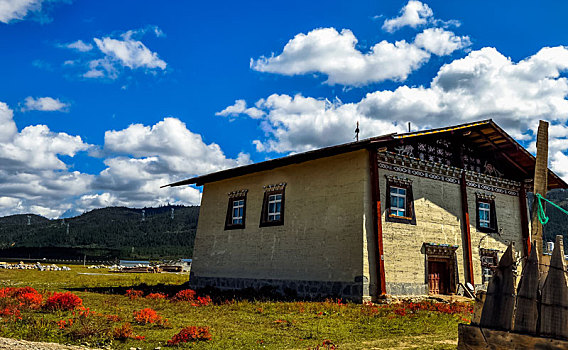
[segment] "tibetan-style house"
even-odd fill
[[[530,240],[529,219],[526,192],[531,190],[536,159],[490,119],[457,126],[403,134],[391,134],[307,152],[191,178],[168,186],[193,185],[204,186],[189,285],[195,288],[209,286],[225,289],[259,288],[270,286],[281,293],[302,296],[336,296],[361,301],[380,295],[455,294],[461,284],[482,285],[488,281],[497,262],[509,243],[513,241],[520,256],[526,254]],[[568,188],[567,184],[549,169],[548,188]]]

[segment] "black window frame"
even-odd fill
[[[386,211],[385,215],[385,219],[387,222],[391,222],[407,224],[416,225],[416,219],[414,207],[414,201],[412,187],[412,182],[407,179],[403,179],[387,176],[386,186],[386,190],[385,195],[386,195],[385,206]],[[406,216],[399,216],[391,214],[391,194],[390,192],[392,187],[402,188],[406,190],[406,206],[405,210]]]
[[[259,227],[263,227],[278,226],[284,225],[285,209],[285,188],[283,187],[277,189],[269,188],[265,190],[264,195],[261,214]],[[274,195],[278,195],[279,193],[281,196],[281,202],[280,219],[276,220],[268,221],[268,204],[269,196]]]
[[[484,196],[476,195],[476,208],[475,206],[476,213],[476,228],[478,232],[489,233],[499,233],[497,217],[496,212],[495,201],[493,198]],[[482,203],[489,204],[489,216],[490,214],[489,223],[490,227],[485,227],[480,225],[480,204]]]
[[[225,230],[244,229],[246,224],[246,216],[247,196],[246,192],[242,194],[231,196],[229,198],[226,216],[225,225]],[[244,201],[243,205],[243,209],[242,224],[233,224],[233,210],[234,202],[240,200]]]

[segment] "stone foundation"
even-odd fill
[[[392,295],[428,295],[428,284],[404,283],[390,283],[386,282],[386,290],[387,294]]]
[[[363,302],[363,282],[327,281],[286,280],[219,277],[213,277],[197,276],[192,273],[190,275],[190,288],[197,289],[207,287],[211,287],[223,290],[237,290],[249,288],[257,290],[268,287],[272,289],[272,292],[285,296],[314,299],[337,298],[342,298],[351,300],[357,302]]]

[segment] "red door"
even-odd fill
[[[448,263],[436,261],[429,261],[428,264],[428,276],[429,294],[447,294],[448,290],[447,290],[449,283],[449,278],[447,264]]]

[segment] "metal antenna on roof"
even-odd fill
[[[356,136],[355,134],[356,141],[359,141],[359,134],[360,130],[359,127],[359,123],[357,120],[355,132]]]
[[[408,122],[408,131],[410,134],[411,130],[411,122]]]

